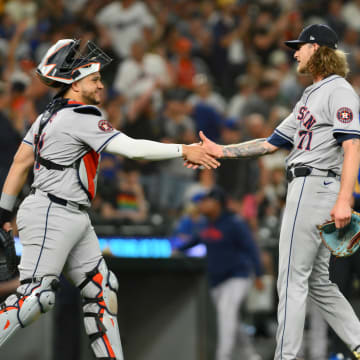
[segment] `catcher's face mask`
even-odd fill
[[[99,48],[93,42],[89,41],[84,48],[80,49],[80,40],[66,39],[60,40],[49,49],[38,66],[36,72],[40,79],[47,85],[53,87],[59,87],[65,84],[69,85],[91,74],[99,71],[110,63],[113,60]]]

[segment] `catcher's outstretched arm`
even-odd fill
[[[183,158],[199,165],[202,165],[209,169],[212,168],[216,168],[220,165],[216,159],[208,154],[205,149],[197,144],[188,145],[182,144],[167,144],[154,141],[131,138],[123,133],[113,138],[105,148],[104,150],[108,152],[125,156],[134,159],[150,160],[152,161],[172,159],[183,157]]]

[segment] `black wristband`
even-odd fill
[[[12,212],[7,210],[0,207],[0,226],[1,226],[6,222],[10,222],[12,218]]]

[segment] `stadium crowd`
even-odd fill
[[[40,82],[35,73],[36,66],[50,45],[63,38],[79,38],[84,41],[93,40],[114,59],[102,75],[106,88],[103,94],[103,108],[113,126],[133,137],[165,142],[190,143],[199,141],[198,131],[202,130],[211,139],[223,144],[237,143],[247,139],[268,137],[276,125],[287,116],[303,91],[311,82],[310,78],[298,75],[292,52],[285,49],[284,41],[296,38],[304,26],[313,23],[327,23],[338,33],[340,40],[339,48],[347,52],[351,71],[349,80],[360,95],[360,0],[354,0],[185,0],[51,0],[12,0],[0,2],[0,151],[0,186],[2,186],[14,154],[23,136],[54,94]],[[146,223],[153,232],[160,231],[157,225],[162,224],[162,235],[170,235],[184,212],[191,212],[193,200],[199,193],[218,185],[227,192],[229,207],[247,221],[262,252],[266,273],[274,274],[280,219],[285,200],[286,184],[284,173],[285,152],[279,152],[274,156],[253,160],[224,160],[216,171],[187,169],[179,159],[151,163],[133,161],[109,154],[103,154],[99,176],[98,194],[94,200],[92,214],[94,224],[140,225]]]

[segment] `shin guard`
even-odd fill
[[[92,271],[86,274],[88,278],[79,286],[83,300],[83,305],[85,329],[90,339],[92,349],[97,359],[108,360],[123,360],[123,356],[117,319],[117,298],[118,282],[116,276],[108,269],[104,259],[101,259],[97,267]]]
[[[6,342],[19,328],[22,328],[30,324],[37,319],[40,315],[52,309],[55,303],[55,292],[58,287],[59,281],[57,276],[47,275],[42,278],[36,279],[31,279],[22,281],[20,286],[17,290],[16,294],[10,295],[0,306],[0,346]]]

